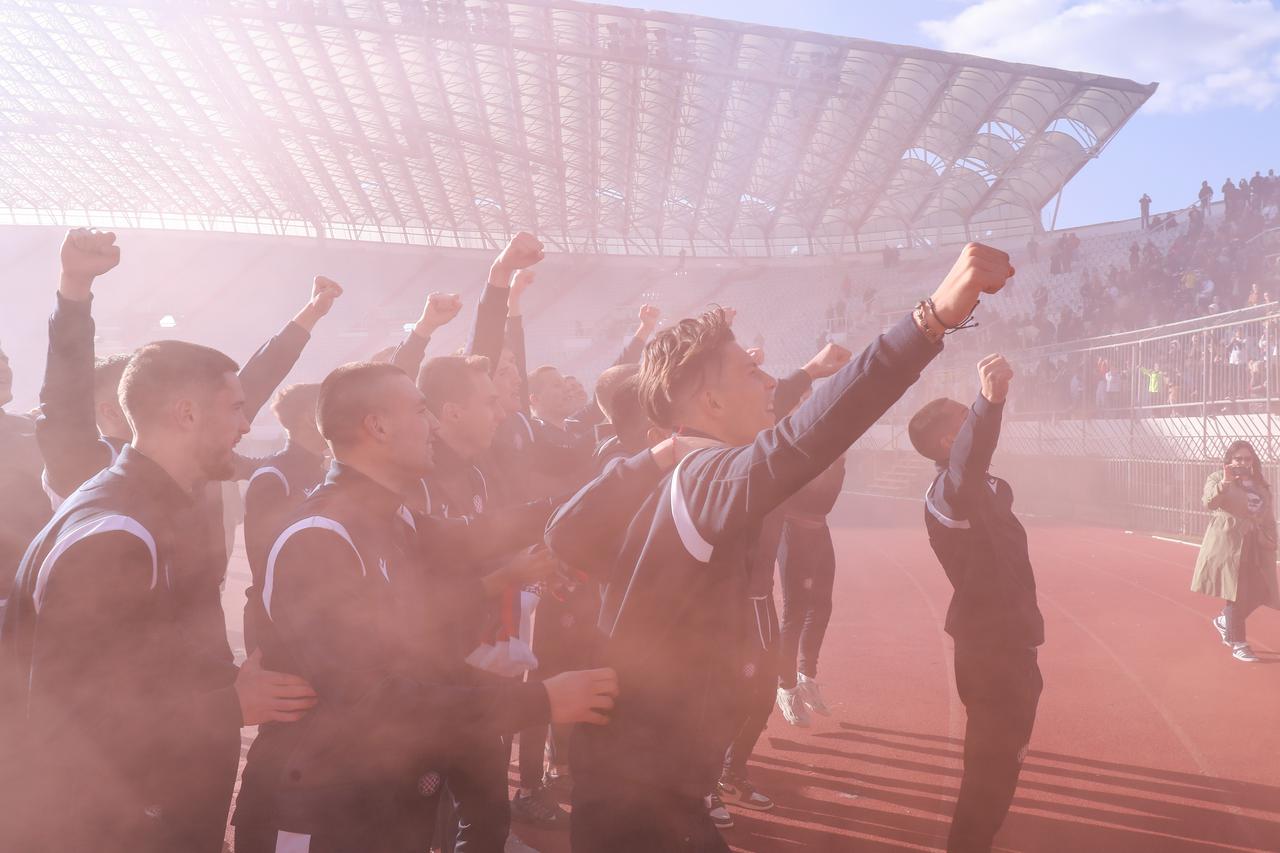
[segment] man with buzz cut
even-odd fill
[[[301,678],[263,670],[256,655],[238,669],[193,638],[204,617],[199,605],[183,592],[182,581],[203,558],[186,525],[202,484],[231,476],[236,442],[249,430],[237,364],[217,350],[179,341],[162,341],[142,347],[132,356],[120,383],[120,399],[133,436],[112,463],[68,496],[28,549],[14,580],[0,632],[0,849],[36,853],[88,850],[116,853],[219,853],[240,754],[240,726],[296,721],[314,704],[314,693]]]
[[[998,292],[1013,273],[1006,252],[970,243],[935,292],[816,390],[810,400],[775,424],[773,397],[776,384],[735,340],[724,312],[718,309],[662,330],[645,348],[638,396],[654,425],[712,445],[690,453],[667,474],[643,462],[643,456],[619,460],[560,509],[547,528],[547,542],[558,556],[575,567],[596,567],[606,583],[599,626],[604,635],[596,663],[617,670],[620,696],[608,725],[578,728],[571,755],[574,785],[571,836],[574,853],[720,852],[728,849],[708,815],[703,798],[718,783],[734,720],[734,697],[745,668],[748,632],[754,628],[747,568],[765,516],[830,465],[908,389],[940,350],[944,331],[961,326],[983,293]],[[620,473],[639,484],[627,487],[644,495],[635,513],[621,514],[616,485]]]
[[[1036,649],[1045,640],[1025,531],[1014,513],[1011,485],[988,472],[999,438],[1002,414],[1014,370],[1001,355],[989,355],[978,366],[981,390],[971,408],[945,397],[925,405],[909,422],[909,437],[916,450],[938,466],[938,473],[925,496],[925,520],[931,546],[955,590],[944,626],[954,640],[954,669],[958,692],[967,712],[963,775],[948,840],[947,853],[987,853],[1011,803],[1034,722],[1042,684]]]

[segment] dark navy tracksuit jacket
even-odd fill
[[[9,810],[6,830],[15,830],[14,816],[26,819],[16,838],[0,839],[0,849],[31,852],[74,851],[220,851],[239,756],[241,719],[232,662],[192,639],[191,622],[200,618],[196,602],[182,591],[180,580],[201,554],[183,524],[193,501],[156,463],[127,446],[111,467],[97,474],[66,499],[28,550],[18,572],[0,630],[0,707],[4,714],[0,775],[12,774],[0,807]]]
[[[238,829],[266,827],[367,851],[425,850],[435,810],[423,801],[433,796],[449,763],[493,739],[548,719],[547,696],[542,686],[493,677],[465,665],[466,646],[447,615],[482,595],[479,579],[448,568],[483,560],[534,540],[550,512],[550,503],[528,505],[471,519],[445,520],[408,512],[395,494],[351,468],[335,462],[325,482],[301,506],[271,548],[263,588],[263,606],[270,623],[261,638],[264,667],[300,675],[316,688],[319,704],[299,723],[263,726],[249,756],[235,819]]]
[[[927,494],[925,518],[930,542],[955,591],[946,616],[945,629],[960,645],[1035,647],[1044,642],[1044,625],[1036,600],[1036,585],[1029,556],[1026,532],[1012,511],[1013,493],[1008,483],[987,473],[999,439],[1003,405],[992,404],[979,394],[952,446],[949,464],[939,472]]]
[[[257,635],[265,618],[261,604],[261,590],[270,549],[290,517],[325,476],[325,460],[291,440],[281,451],[258,460],[259,465],[249,479],[244,502],[244,541],[253,584],[247,589],[244,624],[246,652],[252,653],[258,646]]]
[[[733,699],[743,674],[747,632],[755,629],[748,593],[748,557],[766,515],[828,466],[905,392],[941,348],[927,340],[909,316],[898,323],[820,388],[807,403],[744,447],[704,449],[688,455],[673,471],[659,477],[648,454],[615,463],[557,513],[547,530],[548,544],[572,566],[600,564],[600,553],[616,555],[608,572],[600,626],[606,637],[597,663],[617,669],[621,693],[609,725],[579,728],[573,754],[576,789],[588,797],[642,799],[658,793],[698,799],[714,788],[734,725]],[[640,504],[640,512],[620,517],[617,507]]]

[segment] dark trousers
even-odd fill
[[[968,714],[964,747],[964,770],[947,846],[948,853],[986,853],[1005,818],[1013,798],[1032,729],[1043,684],[1034,647],[976,647],[958,642],[955,649],[956,688]]]
[[[797,671],[809,678],[817,678],[819,654],[831,616],[835,566],[835,559],[830,530],[826,525],[811,527],[789,522],[785,526],[778,557],[783,596],[779,666],[781,686],[789,689],[796,687]]]
[[[572,853],[729,853],[729,848],[710,818],[701,797],[685,797],[649,788],[628,788],[606,792],[581,790],[585,786],[574,786],[570,835]]]
[[[746,774],[747,764],[775,706],[775,691],[778,679],[778,652],[780,635],[776,610],[772,596],[752,600],[755,612],[756,636],[752,638],[752,647],[748,655],[738,698],[738,729],[725,755],[724,766],[726,773],[740,777]]]
[[[457,762],[448,772],[445,778],[448,791],[452,798],[457,823],[455,853],[502,853],[509,833],[511,819],[508,792],[507,770],[510,757],[510,740],[494,737],[491,742],[476,746],[465,760]]]
[[[1235,601],[1225,601],[1222,614],[1227,630],[1227,641],[1231,643],[1247,643],[1246,624],[1248,617],[1266,602],[1266,591],[1263,580],[1259,575],[1259,568],[1256,560],[1248,559],[1251,542],[1247,541],[1245,546],[1246,558],[1242,559],[1237,584],[1237,595]]]
[[[398,800],[389,800],[383,795],[373,795],[369,802],[351,804],[351,819],[330,815],[330,826],[293,841],[295,846],[281,845],[281,831],[270,821],[246,820],[237,815],[234,845],[235,853],[275,853],[279,850],[297,850],[305,842],[308,853],[421,853],[430,847],[440,795],[437,782],[433,788],[406,792]],[[190,849],[174,845],[168,849],[173,851]]]
[[[547,594],[540,598],[534,611],[531,646],[539,663],[538,670],[529,674],[529,681],[539,681],[565,672],[589,668],[600,635],[595,627],[599,604],[598,591],[583,587],[562,600]],[[572,726],[552,726],[542,725],[520,732],[518,752],[520,787],[531,789],[539,787],[543,779],[544,752],[550,730],[552,763],[566,766],[569,762],[569,745]]]

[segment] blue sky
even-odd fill
[[[1237,178],[1280,166],[1280,5],[1272,0],[984,0],[909,0],[895,3],[882,0],[662,0],[627,2],[616,5],[680,12],[961,52],[1161,83],[1161,89],[1111,143],[1100,158],[1089,165],[1066,187],[1058,218],[1059,228],[1136,216],[1138,196],[1149,192],[1157,210],[1181,207],[1193,201],[1202,179],[1209,179],[1217,192],[1226,176]]]

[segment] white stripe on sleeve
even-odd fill
[[[152,535],[139,521],[127,516],[114,514],[95,518],[61,532],[52,548],[42,562],[37,574],[33,598],[36,611],[40,610],[51,573],[57,561],[69,548],[93,535],[114,532],[124,532],[139,538],[147,547],[151,557],[151,581],[149,589],[155,589],[158,579],[157,547]]]
[[[348,543],[356,554],[361,570],[362,576],[366,575],[367,571],[362,558],[346,528],[335,520],[321,516],[312,516],[296,522],[280,534],[269,553],[262,593],[263,605],[268,617],[271,618],[271,598],[273,590],[276,562],[279,555],[289,538],[301,531],[311,529],[324,529],[335,533]]]

